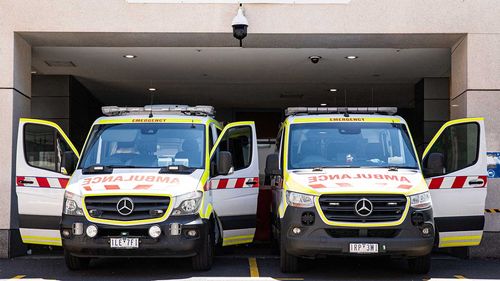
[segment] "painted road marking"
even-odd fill
[[[256,260],[256,258],[254,257],[250,258],[248,258],[249,262],[250,272],[250,277],[259,277],[259,272]]]
[[[27,275],[17,275],[11,278],[12,279],[21,279],[25,277]]]

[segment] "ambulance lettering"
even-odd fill
[[[330,181],[342,179],[342,180],[349,179],[355,180],[358,179],[372,179],[383,180],[403,182],[410,183],[410,181],[407,177],[403,176],[394,175],[372,174],[357,174],[353,175],[345,174],[335,174],[333,175],[328,175],[312,176],[308,177],[308,183],[314,183],[324,181]]]
[[[170,184],[179,184],[180,182],[179,178],[175,177],[161,176],[149,176],[131,175],[126,177],[120,176],[112,176],[96,177],[92,177],[86,178],[82,180],[82,185],[87,185],[103,183],[120,182],[132,182],[130,181],[139,182],[161,183]]]

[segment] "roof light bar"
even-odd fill
[[[376,114],[393,115],[397,113],[397,107],[290,107],[285,110],[285,114],[286,116],[302,114],[346,114],[344,113],[351,114]]]
[[[107,116],[134,115],[147,115],[151,113],[155,114],[166,114],[164,113],[173,114],[198,115],[203,116],[215,116],[215,111],[214,107],[210,106],[201,105],[197,106],[179,105],[147,105],[143,107],[128,107],[110,106],[106,106],[102,107],[102,113]]]

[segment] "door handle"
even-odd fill
[[[259,183],[255,181],[254,181],[247,181],[246,184],[249,185],[255,185]]]
[[[471,185],[483,185],[484,183],[485,182],[481,179],[477,179],[479,180],[472,180],[468,182],[470,186]]]
[[[34,182],[33,181],[23,180],[19,180],[18,183],[25,184],[33,184]]]

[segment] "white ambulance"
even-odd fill
[[[429,144],[420,163],[406,121],[395,115],[397,108],[304,108],[288,108],[277,139],[277,152],[267,157],[266,175],[272,177],[273,201],[273,235],[280,247],[282,272],[297,272],[301,257],[312,258],[330,255],[383,255],[406,258],[412,272],[427,273],[430,267],[430,253],[434,246],[443,247],[459,247],[479,245],[483,233],[486,190],[486,152],[484,123],[482,118],[470,118],[451,121],[443,126]]]
[[[63,246],[67,266],[73,270],[87,267],[92,257],[192,257],[193,269],[206,270],[211,267],[215,247],[253,242],[256,223],[256,211],[259,181],[257,142],[254,122],[234,122],[223,127],[213,118],[215,111],[209,106],[155,105],[142,107],[103,107],[104,116],[95,121],[86,140],[81,157],[60,127],[52,122],[21,118],[19,126],[16,175],[16,188],[18,200],[20,231],[23,243]]]

